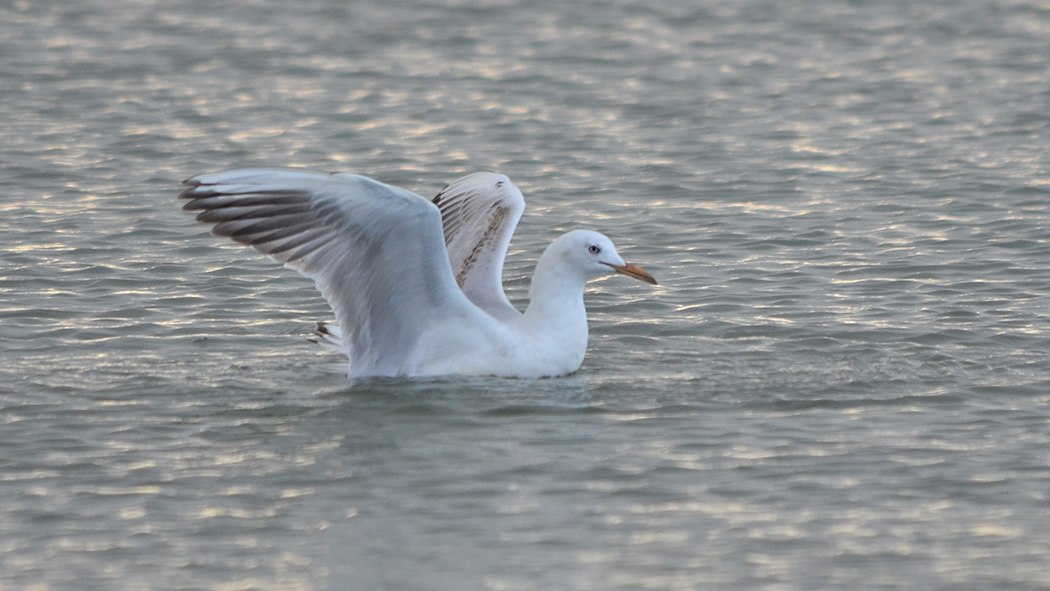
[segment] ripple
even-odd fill
[[[8,242],[0,279],[0,421],[5,427],[0,475],[4,588],[151,587],[160,579],[184,588],[674,588],[1037,587],[1044,584],[1050,538],[1032,524],[1046,517],[1048,254],[1045,82],[1047,12],[1030,5],[732,4],[701,7],[585,1],[570,5],[486,3],[223,5],[14,2],[5,13],[3,130],[1,230]],[[601,229],[662,280],[658,292],[602,283],[589,292],[591,347],[581,373],[559,380],[346,380],[344,363],[303,341],[313,322],[331,315],[309,282],[238,247],[209,239],[175,203],[180,179],[208,169],[279,165],[362,172],[430,195],[461,172],[497,168],[517,180],[530,202],[505,269],[510,297],[523,303],[535,257],[555,232],[581,225]]]

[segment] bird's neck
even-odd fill
[[[539,261],[535,270],[530,288],[530,303],[524,314],[529,325],[550,334],[560,334],[577,341],[581,334],[585,344],[587,332],[587,322],[583,296],[585,287],[585,278],[580,277],[565,266],[559,264],[545,253]]]

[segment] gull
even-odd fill
[[[513,306],[502,290],[502,270],[509,243],[526,205],[521,192],[505,175],[480,171],[455,180],[430,200],[409,191],[351,173],[319,173],[282,169],[240,169],[191,177],[179,197],[188,200],[183,209],[200,212],[195,219],[213,225],[212,233],[233,239],[312,279],[335,313],[336,325],[317,324],[324,343],[349,357],[349,378],[468,375],[533,378],[565,376],[580,369],[587,349],[588,328],[584,297],[586,281],[615,273],[656,285],[654,277],[642,268],[624,262],[608,237],[594,231],[573,230],[557,238],[539,257],[531,282],[528,307],[523,313]]]

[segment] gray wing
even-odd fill
[[[468,299],[481,309],[498,319],[507,320],[520,316],[520,312],[507,300],[502,287],[502,270],[511,237],[525,208],[525,201],[519,189],[504,175],[480,171],[455,180],[439,192],[432,201],[440,210],[448,255],[456,281]]]
[[[179,196],[190,200],[183,209],[200,211],[198,221],[214,224],[213,233],[232,238],[313,279],[317,287],[334,310],[348,349],[352,375],[397,375],[405,372],[401,363],[433,322],[458,315],[470,315],[473,307],[456,285],[444,250],[439,210],[419,195],[357,175],[345,174],[319,174],[284,170],[246,169],[197,176],[183,182],[190,187]]]

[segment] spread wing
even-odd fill
[[[480,171],[457,179],[440,191],[432,201],[440,208],[446,245],[455,280],[470,301],[497,319],[508,320],[520,316],[520,312],[507,300],[502,287],[502,270],[511,237],[524,210],[525,202],[520,190],[504,175]]]
[[[414,193],[353,174],[319,174],[284,170],[246,169],[196,176],[184,182],[190,187],[179,196],[190,200],[183,209],[200,211],[198,221],[214,224],[213,233],[232,238],[313,279],[317,287],[333,309],[345,340],[353,376],[405,374],[404,361],[422,335],[438,320],[478,313],[457,286],[445,252],[439,210],[433,205]]]

